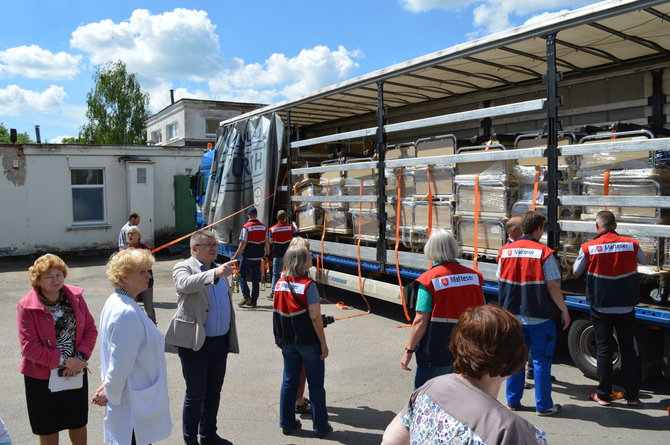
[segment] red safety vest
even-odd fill
[[[416,353],[417,363],[422,366],[441,367],[451,365],[454,359],[448,347],[452,328],[466,309],[485,304],[482,287],[484,281],[482,273],[453,262],[444,262],[423,273],[416,281],[422,284],[432,295],[433,306],[430,323],[428,329],[419,343]]]
[[[283,256],[288,247],[288,246],[294,235],[294,225],[284,222],[278,222],[275,226],[270,227],[272,254],[277,257]]]
[[[247,230],[247,245],[242,255],[244,257],[248,259],[259,259],[263,258],[265,251],[264,245],[267,235],[267,231],[266,226],[256,219],[251,219],[241,227]]]
[[[618,235],[614,230],[600,233],[594,240],[582,244],[581,248],[585,258],[588,262],[586,281],[586,296],[592,307],[610,307],[633,306],[639,302],[639,281],[637,273],[637,256],[639,248],[638,240]]]
[[[499,301],[501,306],[512,314],[540,318],[552,319],[559,315],[560,311],[549,295],[546,284],[543,269],[543,265],[554,251],[550,248],[528,236],[524,236],[514,242],[505,245],[498,253],[497,261],[500,267],[499,286]]]
[[[275,285],[273,303],[273,327],[276,344],[318,344],[319,340],[314,330],[308,310],[306,291],[308,286],[314,281],[307,277],[293,277],[289,278],[282,276]],[[289,284],[295,294],[295,299],[290,289]],[[296,298],[303,304],[297,303]]]

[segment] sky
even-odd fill
[[[169,89],[175,89],[175,99],[192,98],[269,104],[303,95],[317,89],[534,20],[581,7],[595,2],[572,0],[211,0],[138,0],[0,0],[3,21],[0,36],[0,123],[35,137],[35,125],[40,125],[42,142],[58,143],[64,137],[77,136],[86,119],[86,95],[93,87],[93,74],[108,61],[123,60],[131,73],[136,73],[141,87],[150,94],[150,111],[155,114],[170,103]]]

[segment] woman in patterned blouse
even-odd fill
[[[33,289],[19,301],[17,312],[17,324],[22,356],[19,370],[24,376],[26,396],[29,419],[33,433],[38,435],[41,445],[59,444],[59,431],[67,429],[72,445],[83,445],[87,443],[88,398],[88,386],[86,368],[97,338],[97,330],[92,316],[82,295],[83,289],[63,284],[69,270],[62,259],[52,254],[45,254],[37,259],[29,269],[29,278]]]
[[[527,352],[520,323],[512,314],[496,306],[486,305],[466,310],[453,329],[449,347],[454,357],[453,365],[456,373],[433,378],[413,393],[405,409],[393,420],[384,433],[382,445],[456,443],[472,445],[521,445],[526,444],[547,445],[544,433],[500,403],[497,399],[500,388],[507,377],[518,370],[525,362]]]

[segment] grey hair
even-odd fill
[[[454,237],[447,231],[443,229],[434,229],[428,241],[424,247],[424,255],[430,260],[435,262],[444,261],[451,261],[457,258],[460,254],[460,247]]]
[[[306,247],[298,245],[292,245],[287,249],[283,257],[283,272],[285,276],[292,277],[299,277],[305,275],[305,274],[309,268],[309,261],[311,257],[311,252]]]
[[[201,244],[202,238],[212,238],[216,239],[215,236],[214,232],[211,230],[205,230],[197,232],[191,236],[190,241],[190,248],[193,249],[196,245]]]

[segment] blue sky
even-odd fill
[[[85,119],[86,95],[93,87],[92,76],[96,67],[109,60],[123,59],[131,72],[137,73],[142,87],[151,94],[151,111],[157,112],[169,103],[169,89],[173,88],[177,97],[271,103],[305,94],[315,89],[414,58],[558,12],[577,8],[593,2],[573,0],[309,0],[176,1],[14,0],[0,0],[3,22],[0,37],[0,122],[34,137],[34,124],[40,124],[42,141],[57,142],[64,136],[76,136]]]

